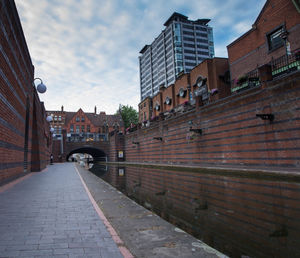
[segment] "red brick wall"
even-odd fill
[[[159,92],[153,97],[153,102],[152,100],[153,106],[153,116],[156,117],[162,112],[164,112],[163,106],[162,93],[161,91]],[[156,110],[156,104],[159,104],[160,106],[160,110]]]
[[[39,165],[40,169],[46,166],[43,155],[48,155],[44,146],[40,147],[38,152],[36,152],[37,142],[32,135],[42,135],[41,131],[44,131],[44,126],[40,121],[42,114],[35,114],[40,124],[35,132],[33,126],[33,103],[34,101],[40,106],[39,100],[32,85],[34,74],[34,70],[28,50],[14,1],[0,1],[0,43],[1,47],[0,56],[0,134],[0,184],[24,173],[24,171],[32,171],[32,165],[42,162]],[[25,143],[27,137],[28,147],[26,152]],[[26,108],[28,111],[28,116],[26,120]],[[26,131],[26,123],[29,127]],[[38,106],[36,110],[41,111]]]
[[[162,91],[162,100],[163,110],[166,111],[170,111],[171,109],[175,107],[176,103],[174,88],[174,84],[170,85]],[[166,100],[167,96],[170,100],[171,98],[171,104],[169,105],[166,104]]]
[[[299,72],[286,78],[268,83],[266,88],[254,89],[219,100],[201,108],[198,112],[193,111],[159,122],[152,123],[149,128],[142,129],[125,136],[125,149],[126,161],[139,162],[147,162],[181,164],[189,164],[202,166],[207,165],[227,165],[300,167],[300,133],[300,115],[300,81]],[[257,113],[271,113],[275,114],[275,120],[271,123],[256,117]],[[193,121],[193,128],[199,128],[203,129],[203,135],[191,135],[189,121]],[[162,141],[153,138],[162,136]],[[138,145],[131,142],[139,142]]]
[[[296,49],[300,48],[300,15],[291,1],[283,0],[269,0],[263,9],[256,23],[256,29],[251,30],[229,45],[227,46],[231,73],[231,78],[235,79],[256,68],[271,61],[272,57],[275,59],[285,54],[285,47],[283,46],[276,50],[269,53],[268,46],[266,39],[266,34],[270,32],[277,27],[285,23],[286,28],[289,33],[288,36],[288,40],[290,43],[292,51]]]
[[[176,105],[180,105],[189,100],[188,92],[187,88],[189,84],[190,86],[190,74],[184,74],[175,81],[174,89]],[[182,87],[186,92],[185,95],[185,97],[181,97],[179,96],[179,92]]]
[[[114,162],[120,161],[124,161],[125,160],[125,156],[122,157],[124,158],[119,158],[119,151],[123,151],[123,154],[125,154],[125,143],[124,139],[125,139],[124,135],[120,135],[116,133],[114,135],[110,136],[110,140],[109,144],[110,146],[108,156],[108,160]]]
[[[84,132],[87,132],[87,125],[90,125],[90,132],[93,133],[98,133],[98,128],[93,125],[92,123],[81,109],[80,109],[69,122],[69,123],[65,125],[67,133],[68,132],[70,132],[70,127],[72,123],[74,126],[74,133],[76,133],[76,126],[79,125],[80,133],[81,131],[81,126],[84,126]],[[78,122],[76,122],[76,118],[79,117],[80,121]],[[82,123],[82,117],[84,117],[84,121]]]
[[[152,114],[151,109],[151,105],[152,101],[150,97],[147,97],[146,99],[139,104],[139,123],[143,123],[143,122],[151,119]]]
[[[51,146],[50,130],[50,124],[46,120],[46,113],[44,105],[40,102],[36,90],[34,93],[33,111],[32,128],[32,138],[31,136],[32,141],[31,156],[31,171],[39,171],[46,167],[49,163]]]
[[[66,113],[65,111],[47,111],[47,116],[49,116],[51,115],[53,119],[50,123],[51,127],[53,127],[55,129],[56,126],[57,130],[60,125],[62,130],[65,129],[65,125]],[[59,121],[59,116],[62,119],[60,120]],[[53,132],[56,133],[58,132]]]

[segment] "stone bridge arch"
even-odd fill
[[[89,154],[93,157],[94,161],[106,161],[107,159],[108,154],[103,151],[103,150],[93,147],[81,147],[70,151],[66,156],[66,158],[67,162],[69,158],[72,154],[79,153],[84,153]]]
[[[90,154],[93,158],[95,160],[99,160],[104,161],[108,159],[109,153],[109,142],[93,142],[89,143],[83,142],[66,142],[65,147],[65,156],[67,161],[72,154],[77,153],[85,153]]]

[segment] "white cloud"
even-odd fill
[[[146,44],[150,44],[164,28],[163,24],[174,11],[182,13],[192,19],[211,18],[210,24],[214,29],[215,48],[216,56],[227,56],[226,45],[234,38],[247,31],[257,16],[263,4],[260,0],[246,2],[238,0],[210,0],[191,0],[187,2],[180,0],[171,0],[167,2],[159,0],[44,0],[15,0],[17,5],[23,28],[35,69],[35,75],[42,78],[49,90],[39,97],[45,102],[46,109],[59,109],[63,104],[66,110],[75,111],[81,107],[83,110],[93,112],[94,106],[108,113],[115,113],[120,103],[136,107],[140,99],[138,58],[140,49]]]

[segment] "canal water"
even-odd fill
[[[229,176],[201,173],[128,166],[120,167],[99,165],[95,164],[90,171],[104,180],[135,201],[163,218],[193,235],[218,250],[232,257],[300,257],[300,183],[268,179],[259,179],[251,177]]]

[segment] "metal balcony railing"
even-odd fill
[[[271,70],[273,79],[295,71],[300,70],[300,52],[298,51],[299,52],[291,53],[292,54],[282,56],[276,59],[271,60],[269,63],[266,63],[271,66]],[[260,80],[259,76],[258,69],[249,72],[244,75],[243,76],[236,80],[232,80],[231,83],[232,86],[231,89],[232,92],[238,92],[241,90],[243,90],[260,85]]]
[[[238,92],[241,90],[243,90],[258,86],[260,85],[260,81],[258,71],[258,69],[256,69],[249,72],[237,80],[232,80],[231,83],[232,86],[231,91],[234,92]]]
[[[297,70],[300,70],[300,54],[299,52],[297,53],[293,53],[289,55],[285,55],[273,60],[269,63],[271,66],[272,73],[272,77],[275,78],[280,76],[284,74],[289,74],[287,73],[293,72]]]
[[[104,141],[108,141],[108,136],[107,134],[99,133],[67,133],[67,142],[95,142]]]

